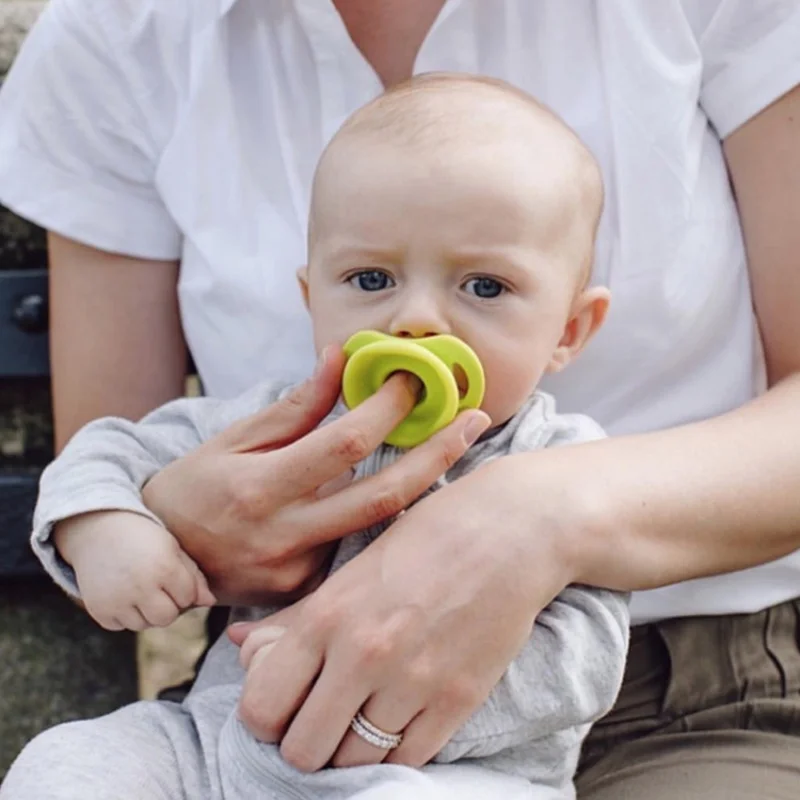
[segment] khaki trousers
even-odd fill
[[[800,800],[800,601],[795,600],[756,614],[670,620],[634,628],[624,684],[614,710],[594,727],[584,746],[577,783],[579,800]]]

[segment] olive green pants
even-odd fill
[[[594,727],[585,744],[577,783],[579,800],[800,800],[800,601],[795,600],[753,615],[676,619],[634,628],[623,688],[613,711]]]

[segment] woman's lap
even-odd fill
[[[580,800],[732,800],[796,800],[800,792],[800,739],[754,731],[730,731],[704,734],[679,734],[645,739],[621,746],[606,763],[583,774],[578,786]]]
[[[791,800],[800,796],[800,603],[795,601],[752,615],[667,621],[634,629],[625,682],[615,709],[595,727],[586,742],[577,784],[580,800],[664,800],[678,796],[684,800]]]

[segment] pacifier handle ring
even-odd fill
[[[438,356],[447,366],[455,378],[454,370],[457,366],[462,371],[466,381],[466,387],[463,395],[459,392],[459,411],[480,406],[485,390],[485,377],[482,365],[474,351],[462,342],[450,336],[442,335],[419,341],[420,345]]]
[[[343,395],[346,405],[351,408],[355,407],[379,390],[392,374],[405,371],[417,376],[424,386],[425,393],[406,417],[386,439],[387,443],[403,447],[409,447],[419,443],[449,423],[458,414],[459,391],[454,377],[447,366],[434,354],[409,341],[387,341],[379,340],[358,349],[349,360],[343,378]]]
[[[420,443],[451,422],[462,409],[479,407],[482,402],[485,384],[483,369],[477,356],[467,344],[447,334],[413,339],[390,336],[377,331],[364,330],[354,334],[343,346],[348,359],[342,379],[342,395],[347,408],[354,408],[378,390],[393,373],[405,371],[415,375],[423,384],[424,392],[414,407],[385,440],[389,444],[409,448]],[[467,383],[463,398],[456,377],[455,369],[463,372]]]

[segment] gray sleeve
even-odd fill
[[[59,557],[51,538],[53,527],[59,521],[83,513],[114,510],[138,513],[161,525],[161,521],[147,509],[142,500],[141,489],[149,479],[165,466],[186,454],[239,418],[245,417],[278,398],[280,387],[260,386],[233,400],[221,400],[213,398],[182,398],[160,407],[137,422],[113,417],[99,419],[90,423],[76,433],[61,453],[44,471],[41,478],[31,537],[32,548],[51,577],[68,593],[77,597],[78,591],[73,570]]]
[[[437,761],[448,762],[463,758],[483,758],[566,731],[587,726],[611,710],[622,680],[627,649],[629,616],[626,596],[606,591],[575,586],[566,588],[537,618],[530,637],[486,701],[454,736],[437,757]],[[525,764],[518,767],[524,772]]]

